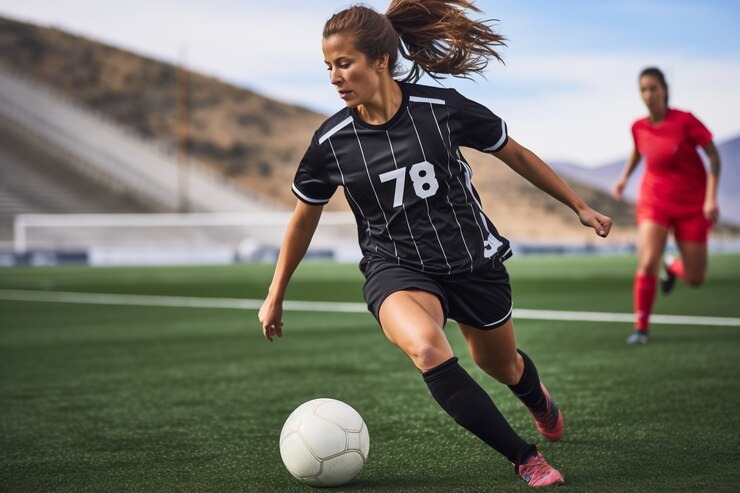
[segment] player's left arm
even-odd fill
[[[537,187],[569,207],[577,213],[582,224],[593,228],[599,236],[604,237],[608,235],[612,225],[612,219],[592,209],[543,161],[533,152],[517,143],[509,136],[508,141],[505,146],[494,154],[516,172]]]
[[[709,160],[710,168],[708,176],[705,200],[703,210],[706,218],[713,222],[717,222],[719,215],[719,208],[717,199],[719,178],[721,165],[719,153],[713,141],[711,141],[703,148]]]

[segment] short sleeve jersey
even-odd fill
[[[668,109],[665,119],[656,124],[651,124],[648,118],[637,120],[632,127],[632,134],[636,148],[645,161],[645,171],[640,188],[639,203],[644,206],[663,208],[678,214],[701,209],[706,193],[706,170],[697,150],[697,146],[704,147],[712,141],[712,134],[693,114],[675,109]]]
[[[508,141],[506,123],[484,106],[463,97],[455,90],[399,82],[403,96],[402,104],[391,120],[382,125],[372,125],[361,120],[353,109],[345,108],[331,117],[316,131],[296,173],[292,189],[299,199],[309,204],[321,205],[327,203],[338,187],[342,187],[357,222],[359,243],[365,260],[383,259],[423,272],[442,274],[472,272],[497,258],[506,259],[511,253],[509,244],[483,212],[479,196],[471,182],[472,170],[458,149],[464,146],[487,152],[494,152],[504,147]]]

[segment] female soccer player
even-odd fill
[[[648,109],[648,116],[638,120],[632,125],[634,148],[613,190],[614,198],[621,200],[627,180],[643,156],[646,164],[636,209],[638,262],[633,285],[633,300],[636,319],[635,331],[627,338],[628,345],[648,342],[649,320],[657,289],[657,279],[669,233],[672,229],[681,257],[677,258],[666,257],[660,281],[661,290],[665,295],[671,292],[678,276],[694,287],[703,284],[707,268],[707,242],[710,227],[718,218],[717,190],[720,167],[720,159],[709,130],[691,113],[668,107],[668,86],[662,72],[658,68],[650,67],[643,70],[639,77],[639,87],[643,101]],[[711,171],[708,178],[705,168],[697,151],[697,146],[702,147],[709,159]]]
[[[416,84],[421,74],[463,76],[484,71],[489,58],[501,59],[495,49],[505,41],[485,23],[467,18],[466,10],[478,11],[469,0],[393,0],[385,15],[363,6],[352,6],[332,16],[324,25],[322,47],[329,80],[347,106],[319,126],[298,168],[292,188],[298,200],[286,233],[269,290],[258,316],[267,340],[282,336],[282,301],[290,278],[307,249],[324,207],[340,185],[356,218],[363,257],[359,266],[366,279],[363,295],[387,338],[407,355],[420,372],[434,399],[455,421],[506,457],[529,486],[544,486],[563,483],[563,476],[548,464],[533,444],[526,442],[511,427],[483,388],[459,365],[443,330],[447,317],[457,321],[475,363],[493,378],[508,385],[533,415],[539,433],[554,442],[563,436],[563,418],[556,404],[540,381],[533,361],[517,347],[514,334],[510,283],[503,261],[511,255],[510,246],[484,213],[471,179],[471,170],[458,148],[463,145],[494,154],[529,181],[573,209],[582,223],[604,238],[611,228],[611,219],[590,209],[546,164],[507,135],[506,123],[486,108],[453,90]],[[399,72],[399,54],[413,63],[403,82],[393,79]]]

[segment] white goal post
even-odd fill
[[[13,246],[15,255],[25,255],[31,252],[85,252],[93,264],[176,263],[188,263],[197,262],[212,263],[229,259],[245,261],[272,261],[276,258],[291,212],[261,212],[257,213],[173,213],[115,214],[20,214],[15,217]],[[342,261],[354,261],[360,258],[355,220],[351,213],[324,211],[307,255]]]

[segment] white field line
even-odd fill
[[[183,297],[152,295],[108,294],[48,291],[0,289],[0,300],[11,301],[44,302],[133,306],[142,306],[188,308],[204,308],[258,310],[263,300],[250,299]],[[573,321],[634,323],[634,314],[628,313],[587,312],[574,311],[514,309],[513,315],[515,319],[527,319]],[[286,300],[283,305],[285,311],[352,313],[369,313],[365,303],[296,301]],[[653,314],[650,323],[659,324],[723,326],[740,327],[740,318],[721,317],[667,315]]]

